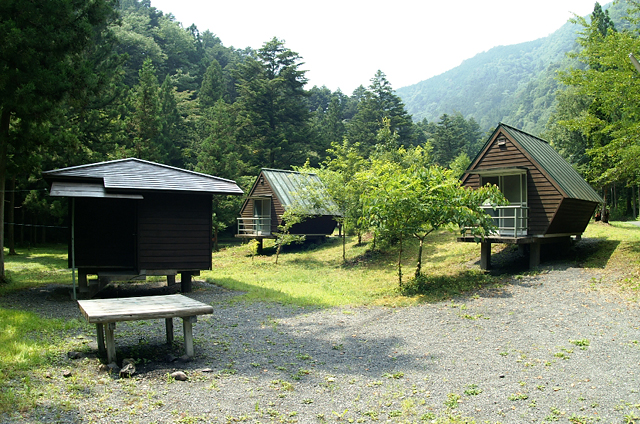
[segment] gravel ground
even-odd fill
[[[164,320],[119,323],[115,331],[119,358],[132,357],[138,360],[137,373],[129,380],[98,371],[94,334],[88,324],[72,337],[85,357],[75,360],[60,357],[58,366],[41,376],[43,392],[37,407],[24,416],[0,417],[2,422],[144,422],[335,422],[428,422],[450,415],[494,423],[547,422],[640,422],[640,308],[609,290],[599,271],[570,268],[544,270],[536,276],[515,277],[503,285],[440,303],[401,308],[370,307],[319,309],[232,301],[239,294],[200,282],[189,296],[214,305],[214,315],[200,317],[194,327],[196,357],[191,362],[174,361],[167,355],[182,356],[181,327],[176,320],[176,345],[165,347]],[[0,305],[33,310],[45,315],[80,318],[76,305],[58,291],[43,289],[0,298]],[[167,375],[178,370],[187,373],[188,382],[175,381]],[[69,379],[61,375],[67,369],[73,374]]]

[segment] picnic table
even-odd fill
[[[106,339],[106,350],[108,363],[116,362],[116,355],[114,333],[116,322],[165,318],[166,322],[167,343],[171,344],[173,340],[173,318],[178,317],[183,319],[184,344],[187,357],[194,355],[193,345],[192,324],[197,322],[197,315],[213,314],[214,307],[179,294],[138,297],[103,299],[79,300],[78,304],[81,312],[89,323],[96,323],[98,350],[102,355],[105,351],[105,337]]]

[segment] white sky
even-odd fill
[[[209,30],[220,38],[224,46],[239,48],[251,47],[257,49],[274,37],[285,41],[285,46],[296,52],[303,58],[306,75],[309,80],[308,88],[325,85],[333,91],[339,88],[348,95],[360,85],[367,86],[378,69],[385,73],[394,89],[414,84],[458,66],[463,61],[495,46],[515,44],[544,37],[556,30],[575,14],[585,16],[593,11],[595,0],[400,0],[390,1],[368,0],[326,0],[322,1],[288,0],[230,0],[222,1],[200,0],[151,0],[151,5],[167,13],[172,13],[186,28],[194,22],[201,32]]]

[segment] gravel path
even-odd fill
[[[190,297],[215,305],[214,315],[200,317],[194,327],[196,357],[191,362],[172,361],[167,355],[181,356],[181,346],[165,347],[163,320],[117,324],[116,337],[119,358],[132,357],[139,361],[134,379],[122,379],[97,371],[99,361],[91,354],[81,360],[60,359],[60,363],[43,382],[45,395],[28,417],[0,417],[5,422],[158,422],[350,422],[428,422],[450,414],[493,423],[548,422],[640,422],[640,309],[606,289],[598,271],[569,268],[514,279],[504,285],[441,303],[402,308],[373,307],[318,309],[232,301],[237,294],[199,282]],[[0,304],[68,317],[80,317],[74,303],[44,290],[39,295],[19,294],[0,300]],[[78,343],[87,353],[96,350],[92,328],[87,325]],[[179,369],[190,377],[186,382],[174,381],[166,375]],[[72,379],[62,378],[62,370],[72,370]],[[181,325],[176,325],[176,339],[181,340]]]

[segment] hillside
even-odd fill
[[[576,40],[580,26],[568,22],[549,36],[528,42],[506,46],[498,46],[464,61],[461,65],[442,74],[409,86],[398,89],[398,93],[416,122],[425,119],[431,122],[437,121],[443,113],[461,112],[466,118],[473,117],[483,130],[488,130],[501,121],[535,134],[542,132],[553,109],[558,82],[554,79],[556,71],[571,64],[565,55],[576,47]],[[626,10],[625,4],[603,6],[608,9],[618,29],[623,26],[621,18]]]

